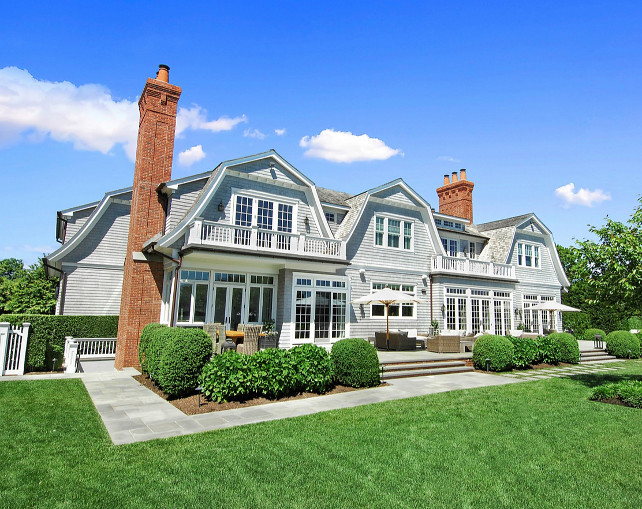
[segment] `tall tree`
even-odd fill
[[[41,260],[25,269],[21,260],[11,258],[0,261],[0,312],[11,313],[51,314],[55,311],[57,279],[46,279],[45,270]]]

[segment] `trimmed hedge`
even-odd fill
[[[566,363],[575,364],[579,363],[580,357],[579,345],[575,337],[569,333],[553,333],[548,336],[549,338],[557,343],[558,362],[562,362]]]
[[[483,335],[476,340],[474,344],[472,360],[474,365],[477,369],[486,369],[486,359],[490,360],[489,368],[493,371],[503,371],[511,369],[513,362],[514,353],[515,349],[512,342],[504,336],[492,335]]]
[[[607,335],[603,330],[595,328],[591,328],[593,329],[588,329],[582,334],[581,339],[587,341],[594,341],[594,336],[598,334],[601,335],[604,341]]]
[[[27,348],[26,369],[32,371],[50,370],[55,356],[58,365],[62,365],[65,339],[66,335],[81,338],[116,338],[118,328],[118,316],[94,316],[15,314],[0,315],[0,322],[8,322],[13,326],[19,326],[26,321],[31,324]]]
[[[630,354],[631,359],[640,357],[640,341],[636,336],[628,331],[613,331],[607,335],[605,339],[606,343],[606,352],[620,358],[628,358]]]
[[[198,379],[205,364],[211,357],[213,352],[213,346],[211,337],[201,329],[170,328],[171,333],[164,343],[164,348],[161,354],[158,375],[158,384],[168,395],[177,396],[189,393],[198,385]],[[151,335],[160,330],[157,328],[152,331]]]
[[[513,344],[514,350],[512,363],[515,368],[525,368],[537,361],[538,357],[538,350],[534,340],[531,338],[507,336],[507,339]]]
[[[347,338],[338,341],[333,344],[331,351],[331,358],[332,368],[334,376],[341,384],[354,387],[372,387],[380,384],[380,365],[377,353],[375,347],[365,340],[357,338]]]
[[[158,323],[149,323],[143,330],[140,337],[138,354],[139,358],[139,362],[143,373],[149,373],[149,370],[147,362],[147,357],[153,335],[153,331],[158,328],[167,327]]]

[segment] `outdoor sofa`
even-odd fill
[[[389,344],[386,340],[386,332],[375,332],[375,347],[379,349],[387,349],[399,351],[402,350],[416,350],[416,338],[412,338],[408,337],[407,333],[397,331],[393,332],[389,332]]]

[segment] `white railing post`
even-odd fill
[[[202,244],[202,224],[203,226],[202,220],[196,219],[193,223],[190,229],[189,235],[188,244]]]
[[[299,237],[298,247],[297,251],[300,253],[304,253],[305,251],[305,245],[306,239],[305,234],[300,234]]]
[[[252,226],[250,233],[250,241],[249,246],[254,249],[258,251],[258,233],[257,226]]]
[[[72,338],[68,338],[69,340],[68,359],[67,357],[65,373],[76,373],[76,367],[78,355],[78,343]]]
[[[0,376],[4,375],[5,371],[5,364],[6,360],[7,348],[10,325],[8,322],[2,322],[0,325]]]
[[[490,275],[494,276],[495,274],[494,264],[491,260],[491,262],[489,262],[489,275]]]
[[[70,342],[72,341],[72,337],[70,336],[65,336],[65,340],[63,356],[63,363],[61,367],[66,368],[70,354],[69,351]]]
[[[18,370],[18,375],[24,375],[24,370],[26,357],[26,353],[29,331],[30,327],[30,323],[26,322],[22,326],[20,352]]]

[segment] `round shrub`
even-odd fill
[[[161,358],[167,342],[171,339],[172,333],[172,328],[165,326],[152,328],[148,333],[149,335],[145,349],[145,365],[149,376],[154,382],[159,383],[160,367]]]
[[[535,341],[538,350],[537,363],[556,364],[560,363],[561,353],[561,345],[550,335],[548,336],[539,336]]]
[[[514,350],[512,363],[515,368],[525,368],[532,364],[537,362],[538,354],[537,346],[532,338],[517,337],[507,336],[507,339],[513,344]],[[484,361],[484,370],[485,368],[485,359]]]
[[[294,347],[290,351],[290,355],[296,371],[297,387],[298,391],[305,391],[317,393],[324,393],[333,386],[331,361],[329,353],[325,348],[311,344],[305,344]]]
[[[154,330],[165,327],[167,327],[158,323],[149,323],[143,330],[140,337],[139,344],[139,349],[138,353],[139,357],[139,361],[142,373],[148,373],[148,371],[146,359],[147,355],[147,351],[152,340]]]
[[[380,384],[380,364],[375,347],[365,340],[357,338],[347,338],[338,341],[332,346],[331,355],[331,361],[333,374],[340,384],[355,387],[372,387]]]
[[[212,401],[225,402],[231,399],[238,400],[243,400],[248,398],[252,390],[249,384],[248,367],[248,361],[252,356],[243,355],[232,350],[229,350],[221,355],[217,355],[204,365],[199,381],[205,396]]]
[[[605,339],[606,345],[606,352],[620,358],[638,358],[640,355],[640,343],[637,337],[628,331],[613,331],[607,335]]]
[[[606,338],[606,334],[603,330],[595,328],[591,328],[593,329],[588,329],[581,335],[581,339],[587,341],[594,341],[594,336],[598,334],[601,335],[603,340]]]
[[[252,394],[272,399],[288,396],[297,392],[297,374],[292,357],[289,351],[276,348],[271,348],[258,352],[248,357],[247,364],[246,382]]]
[[[515,350],[512,342],[504,336],[492,335],[483,335],[476,340],[474,344],[472,360],[474,365],[477,369],[486,369],[486,359],[490,359],[489,369],[493,371],[502,371],[509,370],[512,366],[514,351]]]
[[[569,333],[553,333],[548,336],[549,338],[557,343],[558,362],[561,362],[575,364],[579,363],[580,355],[579,346],[575,337]]]
[[[198,379],[204,365],[211,357],[213,352],[212,341],[209,335],[201,329],[170,328],[171,334],[165,344],[160,359],[158,377],[158,382],[163,391],[170,395],[181,395],[191,392],[198,384]]]

